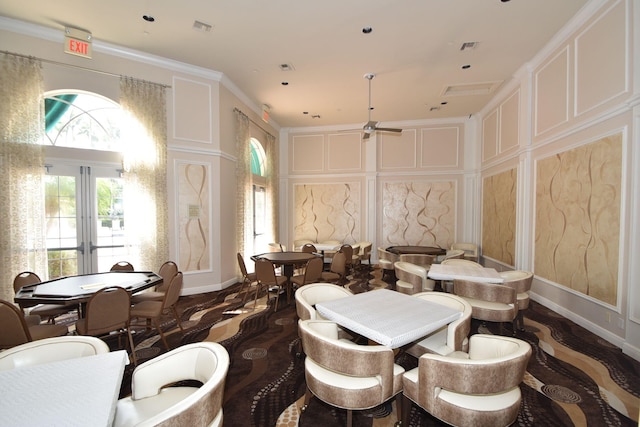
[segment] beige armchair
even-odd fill
[[[394,263],[399,260],[398,255],[390,252],[381,247],[377,247],[378,264],[383,271],[383,277],[390,272],[394,272]]]
[[[322,318],[315,309],[315,305],[321,302],[334,300],[354,295],[353,293],[344,287],[329,283],[312,283],[300,288],[295,292],[296,310],[298,317],[302,320],[314,320]]]
[[[81,336],[63,336],[59,337],[47,338],[23,344],[2,352],[0,352],[0,371],[26,367],[70,359],[107,353],[110,352],[109,346],[103,341],[98,338]]]
[[[518,313],[514,321],[513,328],[514,332],[517,329],[524,330],[524,325],[523,312],[528,308],[530,300],[529,292],[532,286],[533,274],[532,272],[517,270],[515,271],[506,271],[498,273],[506,280],[501,284],[515,289],[518,308]]]
[[[404,262],[408,262],[425,268],[428,270],[430,266],[436,262],[436,257],[432,255],[424,254],[400,254],[399,257],[399,261]]]
[[[462,316],[458,319],[443,327],[424,338],[408,346],[405,351],[413,356],[418,357],[425,353],[431,353],[443,355],[448,355],[455,352],[464,352],[468,351],[469,342],[468,337],[470,332],[472,308],[470,304],[462,298],[451,294],[440,292],[432,292],[428,291],[415,294],[412,296],[453,308],[461,312]]]
[[[358,254],[359,260],[359,262],[362,266],[362,264],[365,260],[369,266],[371,262],[371,260],[372,242],[364,241],[362,241],[357,244],[360,248],[360,250]]]
[[[419,292],[428,291],[433,291],[436,282],[427,278],[428,269],[408,262],[399,261],[394,263],[395,273],[397,279],[396,284],[396,290],[399,292],[411,295]]]
[[[133,426],[142,427],[161,425],[168,426],[222,426],[223,419],[222,404],[224,387],[229,365],[229,356],[225,348],[219,344],[210,342],[201,342],[182,346],[152,359],[138,366],[134,371],[132,377],[132,396],[121,399],[117,402],[116,416],[113,425],[117,427]],[[169,386],[178,382],[192,380],[202,383],[201,387],[181,386]]]
[[[301,320],[298,324],[303,347],[306,354],[305,365],[305,379],[307,388],[303,410],[308,405],[312,395],[329,404],[347,410],[347,427],[352,427],[352,411],[368,409],[381,404],[396,396],[399,416],[401,411],[402,375],[405,369],[394,363],[394,354],[391,348],[380,345],[360,345],[347,341],[338,339],[338,327],[334,322],[319,320]]]
[[[477,262],[479,261],[479,250],[478,245],[474,243],[462,242],[456,242],[451,245],[452,250],[464,250],[464,259],[465,259]]]
[[[532,351],[531,347],[527,342],[510,337],[476,334],[470,338],[468,354],[451,357],[432,354],[426,354],[420,357],[417,368],[407,372],[403,376],[404,414],[408,414],[411,400],[437,418],[449,424],[457,426],[508,426],[516,420],[521,405],[521,392],[519,386],[523,379]],[[408,425],[406,418],[402,425]]]
[[[516,317],[518,312],[517,298],[516,290],[510,287],[499,284],[487,283],[462,280],[454,280],[453,285],[453,293],[465,299],[472,307],[472,318],[484,321],[499,322],[501,334],[503,331],[504,322],[512,323]]]

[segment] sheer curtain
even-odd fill
[[[253,248],[253,229],[252,176],[250,167],[250,123],[249,119],[245,114],[238,110],[234,110],[236,115],[236,169],[237,191],[238,196],[237,201],[236,239],[237,251],[242,254],[245,259],[249,256]]]
[[[43,81],[40,60],[1,53],[0,60],[0,231],[0,298],[13,302],[14,294],[12,284],[14,276],[25,270],[34,271],[44,280],[47,276],[47,259],[45,233],[43,176],[44,172],[44,148],[40,143],[44,133]]]
[[[267,133],[266,136],[266,144],[267,170],[267,210],[268,214],[267,223],[268,232],[273,236],[273,241],[280,242],[279,231],[279,180],[279,167],[277,146],[275,137]]]
[[[167,188],[167,150],[165,88],[160,85],[123,76],[121,80],[120,106],[131,115],[131,124],[123,127],[124,137],[128,144],[123,156],[125,187],[124,201],[125,205],[125,224],[131,260],[137,270],[157,270],[161,264],[169,259]]]

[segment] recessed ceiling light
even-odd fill
[[[143,17],[142,17],[145,21],[150,22],[155,22],[155,18],[153,16],[149,15],[143,15]]]
[[[471,68],[471,65],[467,64],[464,65],[460,68],[464,69],[468,69]]]
[[[289,84],[287,81],[283,81],[282,83],[281,81],[281,85],[286,86]]]
[[[372,27],[367,26],[362,29],[362,32],[365,34],[370,34],[372,31]]]

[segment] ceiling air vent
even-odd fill
[[[203,22],[195,20],[193,25],[193,29],[197,31],[204,32],[210,32],[212,28],[212,25],[207,24]]]
[[[478,42],[465,42],[461,45],[460,50],[460,51],[471,50],[476,48],[478,44]]]
[[[293,65],[285,63],[281,64],[280,63],[279,67],[281,71],[293,71],[294,69]]]
[[[452,96],[475,95],[486,95],[490,94],[496,90],[500,85],[503,81],[497,81],[493,82],[488,82],[467,84],[463,84],[446,86],[442,92],[442,96]]]

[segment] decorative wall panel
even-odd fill
[[[483,180],[482,223],[482,255],[513,266],[515,261],[516,209],[516,201],[517,179],[516,168],[488,177]]]
[[[210,270],[210,246],[207,240],[210,233],[210,173],[208,164],[179,163],[177,169],[178,206],[179,246],[179,265],[182,271],[191,271]]]
[[[576,291],[613,305],[617,302],[618,261],[619,253],[621,176],[622,154],[622,134],[616,134],[597,141],[538,161],[536,168],[536,207],[535,274]]]
[[[399,245],[418,245],[437,246],[449,248],[454,241],[455,235],[455,217],[456,185],[455,181],[445,182],[388,182],[383,185],[382,194],[383,207],[382,216],[382,246]]]
[[[329,240],[336,240],[347,243],[354,243],[361,240],[361,185],[358,181],[349,183],[329,184],[300,184],[294,186],[295,224],[294,240],[307,239],[318,242]]]
[[[173,108],[174,120],[174,139],[204,143],[212,143],[212,103],[211,86],[200,82],[174,77],[173,82],[173,96],[174,104]]]

